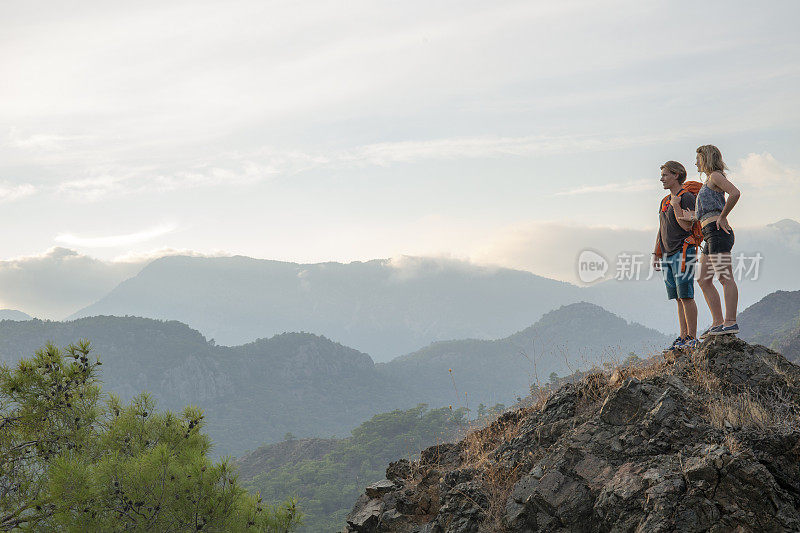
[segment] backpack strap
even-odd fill
[[[684,240],[682,251],[681,272],[682,273],[684,273],[686,269],[686,265],[687,251],[690,245],[690,243],[686,240]]]
[[[671,194],[668,194],[662,201],[660,207],[660,212],[666,212],[668,209],[670,204]],[[682,187],[680,191],[678,192],[676,196],[680,197],[687,191],[685,187]]]

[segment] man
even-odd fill
[[[673,350],[696,347],[700,342],[696,339],[697,329],[697,309],[694,299],[694,269],[696,257],[696,247],[684,248],[684,241],[692,235],[692,220],[695,207],[695,195],[684,188],[687,173],[683,165],[675,161],[669,161],[661,166],[661,180],[663,188],[670,191],[669,202],[662,202],[659,214],[659,228],[653,256],[653,265],[656,270],[663,270],[668,299],[676,299],[680,334],[669,348]]]

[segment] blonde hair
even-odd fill
[[[685,180],[687,176],[687,172],[684,166],[680,162],[674,161],[668,161],[662,165],[660,169],[665,169],[671,173],[678,175],[678,181],[682,184]]]
[[[715,145],[704,145],[697,148],[696,153],[700,155],[700,166],[702,172],[710,176],[711,172],[718,171],[724,173],[728,168],[723,161],[721,151]]]

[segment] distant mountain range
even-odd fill
[[[92,341],[95,355],[103,362],[101,378],[105,392],[114,392],[126,399],[142,391],[151,392],[161,407],[180,411],[188,404],[198,405],[206,412],[207,431],[215,443],[215,454],[238,453],[265,443],[278,441],[289,431],[299,436],[343,434],[375,413],[415,404],[415,399],[406,397],[403,387],[377,372],[369,356],[319,336],[303,333],[288,333],[236,347],[215,346],[196,331],[181,323],[129,317],[94,317],[68,322],[46,322],[35,320],[24,322],[0,321],[0,361],[13,362],[25,355],[29,355],[49,341],[61,347],[84,337]]]
[[[212,258],[176,256],[157,259],[94,303],[73,314],[70,318],[100,315],[130,315],[182,321],[221,344],[234,345],[285,331],[313,331],[370,354],[379,363],[422,348],[433,342],[467,338],[500,339],[528,326],[559,305],[584,301],[594,303],[624,318],[671,335],[677,331],[675,306],[668,301],[660,273],[637,281],[615,279],[583,287],[538,276],[526,271],[480,266],[464,261],[409,257],[364,262],[303,264],[235,257]],[[742,309],[778,289],[800,289],[800,280],[795,273],[800,257],[800,223],[787,219],[760,229],[744,229],[737,233],[736,253],[745,256],[739,290]],[[711,321],[705,305],[699,305],[701,327]],[[641,278],[647,277],[649,256],[640,261]],[[620,265],[614,257],[608,257],[611,276]],[[757,264],[749,258],[761,256]]]
[[[581,366],[625,359],[632,351],[642,358],[661,349],[670,338],[639,324],[630,323],[596,305],[582,302],[560,307],[546,314],[534,325],[497,340],[470,339],[439,342],[377,366],[367,354],[311,333],[288,333],[234,347],[219,346],[183,323],[130,317],[91,317],[68,322],[0,320],[0,361],[13,362],[43,346],[48,340],[60,346],[88,337],[103,362],[101,378],[106,390],[128,398],[141,391],[150,391],[162,407],[179,410],[189,403],[201,406],[207,414],[208,430],[216,445],[216,454],[236,453],[282,439],[288,431],[299,437],[342,435],[375,413],[427,403],[432,407],[447,406],[477,408],[479,404],[509,403],[527,394],[532,384],[549,382],[552,371],[562,376]],[[743,338],[774,347],[795,360],[800,359],[800,291],[781,291],[771,294],[739,315]]]
[[[503,338],[528,326],[559,305],[584,301],[593,302],[621,316],[669,332],[676,321],[674,306],[666,300],[663,284],[658,277],[645,281],[629,282],[612,280],[584,288],[511,269],[480,267],[467,262],[406,257],[401,263],[385,260],[346,264],[328,263],[305,265],[238,257],[212,258],[174,256],[155,260],[134,277],[123,282],[102,299],[74,314],[71,318],[100,315],[133,316],[180,320],[221,344],[236,345],[258,337],[288,331],[313,331],[370,354],[377,362],[387,362],[394,357],[417,350],[433,342],[467,338],[490,340]]]
[[[401,264],[387,260],[349,263],[298,264],[238,257],[210,258],[186,257],[165,257],[152,262],[137,275],[123,282],[98,302],[79,311],[69,318],[102,315],[129,315],[180,320],[222,344],[239,344],[266,335],[288,331],[309,331],[324,335],[372,355],[378,361],[386,361],[397,355],[410,352],[437,340],[464,338],[499,338],[529,326],[546,312],[562,304],[580,300],[583,292],[579,287],[516,270],[479,267],[463,262],[408,258]]]
[[[128,398],[141,391],[150,391],[162,407],[178,410],[189,404],[197,404],[207,412],[208,432],[217,445],[216,453],[235,453],[281,439],[288,431],[299,437],[341,435],[375,413],[427,403],[432,407],[506,403],[528,394],[536,368],[545,381],[551,372],[567,373],[570,365],[582,366],[605,358],[624,358],[631,350],[643,354],[667,342],[659,332],[629,323],[593,304],[580,303],[562,307],[520,333],[495,341],[469,340],[438,343],[385,365],[375,365],[368,355],[311,333],[288,333],[234,347],[219,346],[183,323],[130,317],[97,316],[68,322],[39,321],[0,322],[0,361],[12,362],[52,341],[60,347],[84,337],[91,340],[103,363],[101,376],[106,390]],[[464,401],[454,393],[453,378],[460,394],[468,393]]]
[[[100,261],[64,248],[55,248],[42,255],[0,261],[0,300],[5,305],[44,318],[77,318],[100,315],[133,316],[182,321],[224,345],[236,345],[287,331],[313,331],[368,353],[379,363],[422,348],[433,342],[467,338],[500,339],[526,327],[557,306],[582,301],[592,302],[628,320],[634,321],[672,336],[677,329],[674,304],[668,302],[659,273],[644,281],[606,281],[583,287],[538,276],[526,271],[481,266],[466,261],[408,257],[362,262],[303,264],[238,257],[199,257],[192,253],[153,260],[143,257],[129,263]],[[742,309],[777,290],[800,290],[796,267],[800,259],[800,223],[787,219],[758,228],[737,228],[735,252],[748,258],[759,256],[763,259],[739,284]],[[545,264],[572,265],[582,246],[596,245],[609,261],[608,275],[614,275],[620,266],[616,254],[621,250],[644,252],[637,267],[644,278],[648,275],[647,256],[653,238],[647,231],[607,230],[598,235],[577,233],[569,242],[540,252],[548,255]],[[701,327],[711,322],[705,305],[699,305]]]
[[[22,321],[31,320],[32,317],[20,311],[9,309],[0,309],[0,320],[7,320]]]

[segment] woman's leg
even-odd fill
[[[736,323],[737,319],[738,295],[738,288],[733,275],[732,262],[732,254],[729,252],[725,253],[720,253],[711,255],[711,260],[715,271],[723,288],[723,294],[725,302],[725,307],[724,326],[730,326]]]
[[[723,324],[722,308],[719,294],[713,284],[714,268],[710,261],[708,254],[701,254],[698,266],[698,283],[703,293],[705,299],[712,315],[712,326],[717,326]]]

